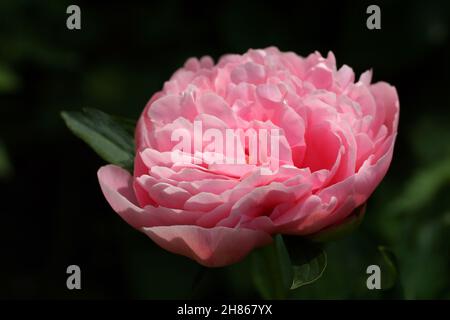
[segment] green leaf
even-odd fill
[[[252,273],[255,284],[258,290],[264,299],[285,299],[292,282],[292,272],[291,265],[288,253],[284,244],[283,238],[281,235],[277,235],[271,245],[259,249],[252,254]]]
[[[321,245],[300,237],[277,235],[272,244],[256,251],[252,255],[252,264],[253,278],[256,286],[264,299],[283,299],[287,297],[289,289],[295,289],[305,285],[313,283],[321,277],[327,265],[327,256]]]
[[[383,246],[379,246],[378,249],[381,255],[381,260],[380,267],[382,272],[381,281],[381,288],[384,290],[391,289],[396,283],[398,275],[398,269],[396,260],[395,256],[391,250]]]
[[[299,237],[285,237],[285,239],[292,265],[293,275],[292,281],[290,289],[295,289],[312,283],[318,280],[323,274],[327,265],[327,257],[326,253],[321,245]]]
[[[6,148],[5,148],[4,144],[0,141],[0,178],[4,178],[9,177],[12,173],[12,166],[9,159]]]
[[[447,185],[450,180],[450,158],[446,158],[435,162],[432,166],[418,170],[416,172],[409,180],[404,190],[397,200],[392,203],[388,208],[388,210],[397,216],[403,216],[423,213],[422,209],[435,198],[439,191],[443,189]]]
[[[0,92],[5,93],[13,92],[14,91],[18,88],[20,84],[20,80],[14,72],[8,66],[1,64],[0,65]]]
[[[111,115],[111,118],[125,130],[131,135],[134,136],[135,129],[137,122],[136,120],[123,117],[114,115]]]
[[[114,117],[95,109],[83,109],[83,112],[71,111],[62,111],[61,115],[66,124],[73,133],[84,141],[101,157],[107,162],[118,165],[127,169],[133,168],[134,150],[134,142],[133,137]]]
[[[333,226],[329,227],[314,234],[308,237],[308,239],[314,242],[318,242],[322,243],[336,240],[346,236],[351,233],[358,228],[362,221],[364,217],[366,209],[366,203],[357,208],[343,221]]]

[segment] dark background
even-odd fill
[[[188,57],[209,54],[216,60],[224,53],[243,53],[249,48],[261,48],[274,45],[285,51],[294,51],[304,56],[316,50],[325,55],[330,49],[335,53],[339,66],[345,63],[353,67],[357,75],[369,68],[374,69],[374,81],[384,80],[396,86],[400,97],[401,112],[399,132],[393,162],[388,174],[369,202],[366,217],[358,231],[344,239],[328,245],[328,267],[323,277],[314,284],[292,292],[292,298],[450,298],[450,98],[449,1],[294,1],[255,1],[187,2],[168,0],[158,3],[115,4],[107,2],[1,0],[0,8],[0,298],[183,298],[209,296],[258,297],[242,263],[230,268],[209,271],[198,286],[193,289],[194,279],[200,268],[192,261],[163,251],[144,235],[134,230],[119,218],[105,201],[97,182],[96,171],[104,162],[80,140],[71,134],[60,117],[60,110],[78,110],[86,106],[136,119],[150,97]],[[369,291],[366,287],[366,267],[380,260],[378,245],[388,246],[397,257],[399,274],[395,287],[391,290]],[[69,291],[66,287],[66,267],[72,264],[80,265],[82,272],[82,290]],[[81,8],[82,30],[66,29],[66,7],[77,3]],[[381,9],[382,30],[368,30],[366,9],[369,4],[378,4]]]

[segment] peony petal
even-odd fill
[[[323,122],[308,129],[305,139],[307,147],[303,163],[303,167],[309,167],[312,172],[322,169],[330,170],[337,161],[342,144],[342,142],[338,135],[331,130],[331,126],[329,122]]]
[[[265,232],[242,228],[236,229],[221,227],[217,227],[209,229],[196,226],[186,226],[167,226],[143,228],[143,232],[147,235],[160,246],[173,253],[183,255],[195,260],[202,265],[209,267],[222,267],[239,261],[255,248],[269,244],[272,240],[270,236]]]
[[[233,113],[230,107],[224,99],[220,96],[214,93],[208,92],[200,97],[198,104],[199,108],[199,112],[211,115],[216,117],[220,119],[226,123],[230,128],[234,128],[236,123],[236,117]]]
[[[146,185],[146,189],[147,189],[151,198],[157,203],[163,206],[171,208],[181,209],[184,207],[184,203],[191,197],[191,194],[185,190],[176,186],[161,182],[151,185]],[[150,177],[147,181],[151,183]]]
[[[345,65],[343,65],[338,71],[336,77],[336,79],[340,87],[340,88],[345,89],[349,84],[354,82],[355,76],[353,70],[349,66]]]
[[[97,174],[102,191],[105,197],[113,209],[115,211],[129,224],[136,228],[142,225],[144,211],[137,206],[137,201],[132,187],[133,179],[129,172],[115,165],[107,165],[100,168]]]
[[[278,87],[278,86],[271,84],[263,84],[258,86],[257,85],[256,91],[257,95],[261,98],[267,100],[271,102],[276,102],[274,103],[281,102],[281,101],[283,97],[281,92]]]
[[[184,205],[185,210],[202,211],[209,211],[224,203],[223,202],[222,198],[218,195],[212,193],[206,192],[201,192],[189,198]]]
[[[363,83],[365,86],[369,86],[372,80],[372,71],[371,69],[362,73],[359,79],[359,82]]]
[[[321,89],[328,89],[331,87],[333,79],[333,75],[332,70],[331,70],[323,63],[321,63],[316,66],[312,68],[307,78],[310,82],[312,82],[316,88]]]
[[[182,114],[181,101],[181,97],[178,95],[167,95],[160,98],[153,102],[151,106],[149,107],[147,112],[150,119],[155,122],[162,123],[171,123],[176,119]]]
[[[397,130],[399,114],[399,104],[398,95],[396,89],[392,86],[384,82],[379,82],[370,86],[370,90],[372,93],[376,102],[377,108],[383,110],[384,118],[383,124],[387,126],[391,134]]]
[[[238,185],[239,181],[235,180],[215,179],[205,179],[203,180],[188,182],[183,181],[179,183],[179,186],[190,192],[192,194],[196,194],[202,192],[208,192],[216,194],[220,194],[228,190],[233,188]]]

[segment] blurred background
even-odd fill
[[[400,97],[401,112],[399,132],[393,162],[386,178],[369,201],[366,216],[360,228],[348,237],[327,245],[328,266],[321,280],[292,292],[292,298],[305,299],[365,298],[370,299],[450,299],[450,293],[450,28],[450,1],[328,1],[297,1],[293,3],[278,1],[224,1],[220,3],[166,0],[159,3],[114,4],[109,2],[1,0],[0,5],[0,226],[0,298],[154,298],[158,299],[207,297],[258,298],[244,262],[230,268],[210,270],[195,287],[200,267],[186,258],[167,253],[142,234],[132,229],[115,214],[104,199],[97,182],[96,171],[104,162],[87,146],[66,128],[60,116],[60,110],[79,110],[83,107],[97,108],[106,112],[136,119],[148,100],[188,57],[209,54],[216,60],[224,53],[243,53],[249,48],[261,48],[274,45],[285,51],[293,51],[304,56],[316,50],[325,55],[330,49],[335,53],[339,66],[345,63],[353,67],[357,75],[372,67],[375,81],[384,80],[396,86]],[[389,247],[396,256],[399,276],[393,289],[368,291],[366,287],[366,267],[380,260],[379,245]],[[66,287],[66,267],[72,264],[80,265],[82,272],[82,290],[69,291]],[[81,7],[81,30],[68,30],[66,9],[72,3]],[[381,7],[381,30],[368,30],[366,9],[372,3]]]

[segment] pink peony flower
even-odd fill
[[[263,50],[250,50],[242,55],[226,55],[215,65],[210,57],[191,58],[164,85],[163,90],[153,95],[142,113],[135,130],[136,154],[133,175],[119,167],[110,164],[99,169],[98,176],[103,193],[114,210],[129,224],[147,235],[160,246],[172,252],[189,257],[206,266],[223,266],[239,261],[254,248],[271,243],[273,234],[310,235],[341,222],[356,208],[365,202],[385,175],[391,162],[399,117],[399,103],[396,89],[385,82],[371,83],[371,71],[364,72],[356,83],[354,72],[346,64],[337,70],[335,56],[330,52],[326,59],[316,52],[306,58],[271,47]],[[193,133],[195,121],[202,123],[203,130],[216,129],[221,132],[227,129],[279,129],[279,151],[276,158],[272,154],[250,163],[249,140],[241,139],[246,153],[244,162],[205,162],[203,156],[206,152],[221,153],[217,149],[211,148],[211,142]],[[172,132],[180,129],[192,134],[191,152],[182,149],[185,158],[193,161],[174,161],[173,153],[179,141],[173,139]],[[270,168],[270,174],[264,174],[263,168]],[[260,150],[268,147],[260,144]]]

